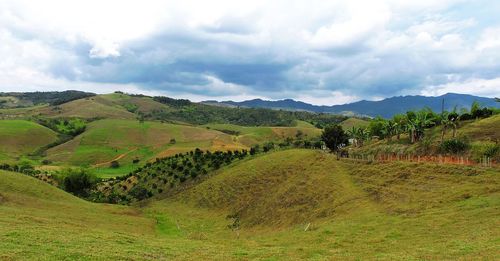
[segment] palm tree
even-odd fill
[[[407,122],[407,119],[405,115],[401,114],[397,114],[393,116],[393,121],[396,125],[395,128],[395,132],[398,142],[400,139],[400,135],[405,131],[405,127]]]
[[[350,139],[352,139],[353,143],[354,146],[357,147],[357,139],[358,127],[357,129],[354,125],[350,130],[347,130],[347,133]]]
[[[441,137],[441,143],[445,142],[444,141],[444,138],[447,128],[450,124],[449,117],[449,113],[447,111],[443,111],[443,112],[440,116],[440,121],[442,126]]]
[[[357,127],[353,126],[350,130],[347,131],[348,136],[353,140],[353,145],[356,147],[360,146],[359,147],[363,146],[363,143],[364,141],[369,139],[369,133],[367,129],[362,127]]]
[[[425,111],[418,111],[420,112],[416,113],[415,117],[409,120],[408,123],[407,127],[410,133],[411,140],[411,144],[412,143],[419,141],[424,135],[424,129],[434,124],[433,119],[429,118],[429,114]]]
[[[456,113],[456,107],[448,116],[449,125],[451,126],[453,131],[452,134],[453,138],[456,138],[457,129],[459,125],[459,118],[460,118],[458,113]]]
[[[392,139],[392,137],[395,133],[397,126],[397,125],[394,121],[390,120],[384,122],[384,127],[383,131],[385,135],[388,139],[388,141],[391,141]]]

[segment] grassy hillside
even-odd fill
[[[467,149],[459,154],[462,156],[477,160],[482,157],[482,153],[488,148],[496,148],[500,139],[500,135],[498,130],[500,127],[500,115],[493,115],[491,117],[477,120],[463,121],[458,125],[456,138],[467,144]],[[367,154],[388,153],[411,154],[420,154],[424,155],[435,154],[446,154],[446,152],[440,150],[441,140],[442,126],[437,126],[425,130],[424,139],[418,143],[411,144],[408,135],[401,135],[401,140],[397,140],[394,136],[390,142],[386,139],[382,140],[374,140],[365,143],[364,147],[358,148],[351,148],[352,151]],[[448,128],[444,137],[445,140],[453,139],[451,128]],[[499,160],[500,154],[498,148],[496,154],[490,157]]]
[[[298,224],[333,215],[334,211],[349,211],[356,203],[356,194],[351,189],[352,185],[344,180],[345,176],[333,166],[324,154],[306,150],[290,150],[267,155],[263,155],[222,171],[210,179],[182,194],[177,198],[193,203],[196,207],[225,209],[228,214],[240,216],[242,226],[264,225],[269,226],[280,226]],[[344,205],[350,201],[353,205]],[[345,206],[346,208],[340,207],[336,209],[335,206]]]
[[[163,157],[192,150],[196,148],[217,150],[247,148],[237,143],[228,135],[217,131],[204,128],[155,122],[140,122],[136,120],[109,120],[98,120],[89,124],[86,131],[71,141],[48,150],[47,158],[56,162],[73,165],[85,165],[107,169],[102,171],[111,175],[119,173],[126,174],[137,166],[132,165],[133,159],[138,159],[143,162],[158,157]],[[124,168],[110,170],[109,165],[112,160],[117,160]]]
[[[91,97],[72,101],[70,102],[55,106],[46,107],[42,109],[38,110],[38,113],[44,116],[53,117],[67,117],[90,118],[104,118],[127,119],[135,119],[136,115],[128,111],[124,108],[120,106],[114,106],[111,104],[106,104],[106,101],[102,98],[98,96],[94,96],[96,97]]]
[[[21,120],[0,120],[0,160],[6,160],[26,154],[30,153],[38,148],[51,143],[57,139],[57,135],[54,131],[33,122]]]
[[[232,135],[236,136],[236,141],[247,146],[250,146],[254,144],[258,144],[270,141],[279,141],[288,138],[296,138],[298,133],[302,133],[301,138],[310,138],[319,137],[321,133],[321,130],[316,128],[308,123],[307,122],[299,121],[296,127],[249,127],[230,124],[208,124],[204,126],[214,130],[232,134]]]
[[[126,94],[118,93],[113,93],[111,94],[99,95],[98,100],[109,105],[120,106],[126,109],[131,112],[135,112],[148,113],[157,110],[168,110],[169,108],[168,106],[153,100],[153,98],[144,96],[131,96]]]
[[[248,259],[267,257],[277,260],[302,259],[342,259],[375,258],[384,260],[405,259],[490,259],[497,255],[500,231],[497,218],[500,205],[500,179],[498,170],[482,170],[459,166],[438,166],[431,164],[392,163],[388,164],[363,164],[346,161],[337,161],[334,156],[313,151],[291,150],[259,157],[222,170],[215,176],[179,194],[175,198],[151,203],[150,208],[161,216],[168,216],[170,220],[182,220],[189,224],[195,220],[213,220],[215,226],[228,215],[239,217],[241,228],[227,240],[246,243],[240,247],[240,254]],[[199,235],[205,235],[208,240],[215,240],[213,224],[192,228]],[[227,224],[234,224],[234,219],[225,219]]]
[[[369,259],[390,260],[495,259],[500,250],[498,246],[500,231],[498,221],[500,202],[500,177],[497,169],[482,169],[459,166],[405,163],[385,163],[369,164],[336,160],[335,156],[312,150],[288,150],[258,156],[224,167],[198,184],[188,185],[178,193],[161,200],[153,199],[133,207],[107,205],[85,202],[37,180],[18,174],[0,172],[0,235],[0,259],[60,259],[65,258],[95,260],[123,259],[222,260],[294,260]]]
[[[340,123],[340,124],[344,130],[348,130],[352,128],[353,127],[359,128],[360,127],[364,127],[368,126],[369,122],[368,121],[356,118],[348,118]]]

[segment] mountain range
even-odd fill
[[[373,117],[380,116],[385,118],[389,118],[398,113],[404,113],[409,110],[417,110],[427,107],[438,112],[442,110],[443,99],[444,101],[444,109],[449,110],[465,108],[470,108],[471,104],[475,101],[479,102],[482,106],[493,107],[499,107],[500,103],[493,98],[482,97],[464,94],[448,93],[443,95],[433,97],[416,95],[414,96],[397,96],[377,101],[370,101],[364,100],[348,104],[328,106],[322,105],[315,105],[291,99],[278,100],[274,101],[258,99],[248,100],[239,102],[231,101],[204,101],[203,103],[212,105],[232,107],[264,108],[299,111],[307,111],[321,113],[341,114],[351,116],[353,115]]]

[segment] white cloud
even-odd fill
[[[462,81],[455,81],[439,85],[429,86],[422,90],[421,93],[423,95],[434,96],[441,95],[447,93],[455,93],[470,94],[489,97],[500,97],[500,76],[499,78],[489,79],[481,79],[473,78]]]
[[[474,4],[469,0],[410,0],[406,1],[392,0],[352,1],[332,0],[284,1],[236,1],[226,0],[200,1],[150,0],[146,1],[94,0],[80,1],[49,0],[41,1],[19,0],[2,0],[0,7],[0,91],[63,89],[81,87],[90,90],[108,90],[120,87],[144,91],[149,90],[199,99],[218,97],[233,97],[294,98],[321,104],[334,104],[350,102],[358,99],[419,92],[431,94],[463,89],[477,94],[492,95],[498,86],[492,83],[500,76],[500,24],[482,24],[482,17],[475,17],[473,12],[452,9],[462,3]],[[153,85],[165,75],[177,81],[176,90]],[[187,83],[182,87],[182,79],[202,78],[206,83]],[[483,86],[486,92],[467,87],[472,84]],[[500,10],[490,10],[493,15]]]

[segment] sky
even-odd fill
[[[66,0],[0,0],[0,92],[15,91],[56,91],[72,89],[101,93],[120,91],[190,99],[194,101],[211,100],[244,100],[258,98],[275,100],[289,98],[320,105],[344,104],[364,99],[373,100],[402,95],[421,95],[434,96],[452,92],[491,97],[500,96],[500,0],[344,0],[308,0],[240,1],[236,0],[184,1]]]

